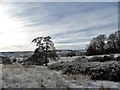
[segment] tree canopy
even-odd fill
[[[45,64],[47,66],[48,61],[49,63],[49,59],[56,60],[59,58],[56,52],[53,41],[52,41],[50,36],[46,36],[48,37],[38,37],[32,40],[32,43],[36,43],[36,47],[37,47],[34,52],[34,54],[27,60],[31,62],[29,63],[40,65]]]
[[[114,53],[120,53],[120,31],[117,31],[111,34],[107,37],[105,34],[101,34],[96,37],[93,38],[90,42],[87,48],[87,50],[86,54],[89,55],[105,54]]]

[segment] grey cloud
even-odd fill
[[[54,3],[56,2],[51,3],[47,2],[47,3],[40,2],[42,3],[35,3],[37,2],[31,3],[24,2],[20,3],[8,3],[7,5],[4,3],[8,9],[9,15],[12,17],[17,19],[19,23],[21,21],[24,27],[22,28],[28,28],[23,30],[23,31],[28,33],[29,35],[29,39],[27,40],[31,40],[34,37],[36,37],[40,35],[49,35],[53,37],[53,39],[57,45],[58,48],[66,48],[64,47],[70,48],[74,48],[73,41],[75,45],[76,43],[76,47],[83,48],[85,48],[86,44],[84,42],[88,43],[89,40],[93,37],[101,33],[103,33],[108,34],[117,29],[117,3],[90,3],[86,2],[82,3],[62,3]],[[72,39],[66,39],[69,37],[74,38]],[[77,44],[77,40],[78,41],[80,42],[78,46]],[[65,40],[63,40],[57,41],[62,38]],[[65,46],[66,43],[69,47]],[[84,45],[82,43],[83,41]],[[81,39],[76,39],[79,38]]]

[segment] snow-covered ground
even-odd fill
[[[66,88],[66,89],[67,90],[67,88],[94,88],[98,88],[98,89],[102,87],[107,88],[120,88],[120,83],[116,82],[104,81],[94,81],[88,80],[90,79],[86,76],[79,75],[77,76],[69,76],[61,74],[61,72],[49,70],[47,67],[43,66],[29,66],[13,65],[6,65],[8,66],[3,66],[2,69],[3,69],[2,76],[2,87],[5,88],[39,88],[43,87],[48,88]]]
[[[108,88],[119,88],[120,90],[120,82],[102,81],[96,81],[90,80],[88,76],[78,75],[74,76],[68,75],[70,76],[64,75],[59,71],[57,71],[49,70],[47,67],[43,66],[30,66],[14,65],[10,65],[4,66],[0,65],[0,88],[33,88],[38,88],[42,87],[51,88],[56,88],[63,87],[67,89],[68,88],[103,88],[101,87]],[[73,57],[61,57],[60,60],[56,61],[50,61],[49,65],[53,63],[60,62],[69,62],[74,60],[79,57],[83,57],[81,56],[75,56]],[[16,58],[21,58],[31,55],[31,51],[30,53],[26,52],[27,53],[23,53],[19,52],[21,53],[3,53],[8,56],[9,54],[9,57],[14,56]],[[114,54],[115,57],[120,56],[120,54]],[[90,58],[94,56],[85,56],[86,58]],[[103,55],[94,55],[97,56],[105,56]],[[0,56],[4,54],[2,53],[0,53]]]
[[[66,80],[64,81],[68,83],[68,85],[67,83],[68,87],[75,88],[103,88],[101,87],[108,88],[115,88],[120,89],[120,82],[106,81],[95,80],[94,82],[94,80],[90,80],[89,77],[80,75],[79,74],[76,78],[74,75],[72,76],[66,76],[66,78],[63,74],[63,78]],[[81,56],[76,56],[72,57],[61,57],[57,62],[69,62],[73,61],[79,57],[83,57]],[[114,57],[116,57],[120,56],[120,54],[114,54]],[[57,61],[52,61],[48,64],[57,63],[55,62]],[[91,58],[94,56],[84,56],[87,58]],[[104,55],[94,55],[96,56],[100,56],[101,57],[106,56]],[[106,53],[107,57],[108,55]],[[69,79],[67,78],[69,77]]]
[[[105,54],[103,55],[94,55],[94,56],[99,57],[108,56],[111,54]],[[120,56],[120,54],[112,54],[110,55],[114,55],[114,57],[116,57]],[[93,56],[84,56],[87,58],[92,58]]]
[[[2,88],[2,64],[0,64],[0,88]]]
[[[60,71],[56,71],[48,69],[46,66],[34,66],[36,65],[31,66],[13,65],[3,65],[5,66],[0,65],[0,87],[7,88],[39,88],[43,87],[48,88],[63,88],[67,90],[67,88],[87,88],[91,89],[94,88],[98,88],[98,89],[99,90],[99,88],[114,88],[120,89],[120,82],[104,81],[96,81],[90,80],[88,76],[78,75],[63,75]],[[60,60],[56,61],[50,61],[49,65],[58,62],[70,62],[81,56],[76,56],[74,57],[61,57]],[[86,56],[86,58],[90,58],[94,56]],[[116,54],[115,57],[119,55],[120,54]]]
[[[60,57],[60,59],[56,61],[53,61],[53,60],[48,63],[49,65],[57,62],[63,62],[61,61],[66,62],[70,62],[74,60],[80,56],[75,56],[73,57]]]
[[[63,61],[64,62],[69,62],[73,61],[79,57],[83,57],[83,56],[74,56],[72,57],[59,57],[61,58],[57,61],[50,61],[50,63],[48,64],[50,64]],[[109,54],[105,54],[105,55],[100,55],[88,56],[84,56],[86,58],[90,59],[91,58],[95,56],[100,57],[102,57],[106,55],[106,56],[109,56]],[[117,57],[120,56],[120,54],[110,54],[115,56],[113,57]]]
[[[57,76],[57,73],[53,72],[52,71],[47,69],[47,67],[43,66],[26,66],[14,65],[10,65],[8,66],[3,66],[3,83],[2,81],[3,88],[34,88],[49,87],[55,88],[56,87],[66,87],[64,81],[63,82],[61,78],[58,74]]]

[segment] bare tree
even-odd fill
[[[93,55],[98,54],[103,54],[104,52],[105,45],[106,37],[104,34],[101,34],[95,38],[92,39],[87,49],[87,53],[88,55],[91,54],[89,55],[95,54]]]
[[[110,34],[108,37],[108,41],[107,39],[108,43],[107,41],[108,45],[108,48],[113,47],[111,48],[117,49],[117,42],[118,38],[117,34],[113,33],[114,34]]]
[[[117,47],[118,47],[118,49],[120,50],[120,30],[116,31],[115,33],[118,38],[117,40]],[[120,52],[120,51],[119,52]]]
[[[93,38],[90,42],[87,48],[87,55],[97,54],[96,53],[97,49],[97,45],[96,38]]]
[[[90,53],[92,55],[98,54],[111,53],[120,53],[120,30],[116,31],[116,32],[109,35],[107,39],[106,35],[102,34],[101,34],[96,37],[92,39],[87,49],[87,53],[89,54]]]
[[[105,36],[107,35],[101,34],[97,36],[96,39],[98,49],[102,51],[104,50],[105,42],[107,37]]]
[[[93,38],[90,43],[93,48],[93,49],[97,50],[97,45],[96,38]]]

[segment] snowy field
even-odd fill
[[[0,88],[2,88],[2,64],[0,64]]]
[[[14,65],[12,65],[7,66],[3,66],[3,76],[2,87],[5,88],[42,88],[40,87],[45,88],[65,88],[63,89],[67,90],[67,88],[98,88],[98,89],[103,87],[106,88],[120,88],[120,83],[107,81],[94,81],[88,80],[90,79],[86,76],[79,75],[75,76],[72,76],[62,75],[60,72],[54,71],[47,69],[47,67],[43,66],[26,66]],[[75,80],[73,79],[76,78]]]
[[[83,57],[83,56],[74,56],[72,57],[59,57],[61,58],[57,61],[50,61],[50,63],[48,64],[50,64],[63,61],[64,62],[69,62],[73,61],[79,57]],[[106,55],[100,55],[88,56],[84,56],[86,58],[90,59],[91,58],[96,56],[97,57],[109,56],[109,54],[104,54]],[[117,57],[120,56],[120,54],[110,54],[115,56],[113,57]]]
[[[44,87],[48,88],[50,87],[54,88],[59,87],[66,87],[64,81],[63,82],[61,78],[59,74],[58,76],[57,73],[53,72],[52,71],[47,69],[47,67],[43,66],[26,66],[14,65],[10,65],[8,66],[3,66],[3,83],[2,81],[3,88],[39,88]]]
[[[94,80],[90,80],[88,76],[87,75],[85,76],[78,74],[80,75],[64,75],[60,72],[62,71],[57,71],[51,70],[44,66],[37,66],[33,65],[31,66],[13,65],[5,65],[0,67],[2,67],[1,74],[2,72],[2,87],[5,88],[42,88],[64,88],[66,90],[69,88],[81,88],[85,89],[87,88],[91,89],[96,88],[99,90],[101,88],[111,88],[110,90],[114,89],[112,88],[120,89],[120,82],[104,81]],[[56,62],[59,62],[63,61],[65,62],[69,62],[74,60],[79,57],[75,56],[77,57],[61,57],[61,59]],[[50,61],[49,65],[54,63],[57,61]],[[90,58],[90,56],[85,57],[88,58]]]

